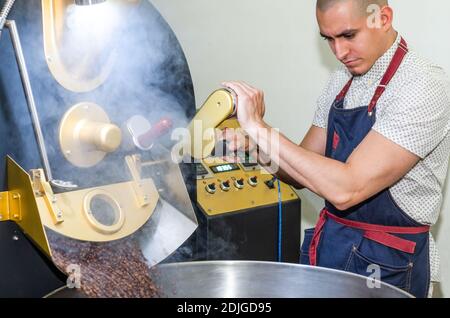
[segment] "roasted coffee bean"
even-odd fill
[[[160,296],[149,274],[149,267],[140,249],[138,242],[133,236],[123,239],[111,242],[100,243],[80,241],[65,237],[53,231],[47,229],[47,235],[52,253],[52,257],[53,261],[58,268],[70,276],[72,274],[69,269],[75,265],[80,271],[80,291],[88,297],[104,298],[108,297],[147,298]]]

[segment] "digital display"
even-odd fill
[[[204,166],[202,164],[198,163],[196,165],[196,172],[198,176],[207,175],[208,173],[208,172]]]
[[[211,170],[215,173],[220,173],[232,171],[241,169],[237,166],[239,165],[230,163],[231,164],[226,164],[210,167]]]

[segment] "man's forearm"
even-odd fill
[[[245,129],[251,138],[258,143],[260,151],[269,154],[271,161],[271,166],[280,168],[283,174],[289,175],[295,184],[305,187],[322,197],[331,202],[337,206],[343,206],[347,200],[347,196],[352,196],[353,186],[357,180],[350,175],[348,165],[325,157],[304,149],[293,143],[279,132],[264,123]],[[279,149],[283,149],[282,153]]]
[[[293,178],[288,174],[280,168],[279,167],[278,172],[274,173],[275,176],[283,182],[292,186],[296,189],[299,190],[303,189],[306,187],[299,183]]]
[[[270,164],[271,159],[268,155],[261,151],[257,151],[255,150],[252,154],[253,158],[257,158],[257,160],[260,166],[283,182],[290,185],[299,190],[305,188],[304,186],[299,183],[293,178],[285,171],[279,167],[278,166],[275,170]]]

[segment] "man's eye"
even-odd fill
[[[355,34],[347,34],[349,35],[344,35],[344,38],[347,39],[353,39],[355,36]]]

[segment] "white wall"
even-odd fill
[[[164,16],[175,32],[186,54],[193,78],[198,107],[214,89],[219,87],[221,81],[236,79],[246,81],[264,90],[266,94],[267,122],[276,127],[294,141],[300,141],[310,126],[314,113],[316,100],[331,71],[337,64],[327,45],[318,35],[318,29],[315,18],[315,1],[288,0],[150,0]],[[416,0],[390,0],[396,14],[396,26],[412,46],[424,55],[439,63],[450,73],[450,37],[447,32],[450,28],[450,0],[434,0],[427,2]],[[447,187],[440,223],[433,229],[441,252],[442,283],[434,295],[450,297],[450,215],[450,187]],[[312,227],[323,204],[323,200],[306,190],[301,192],[303,213],[302,227]]]

